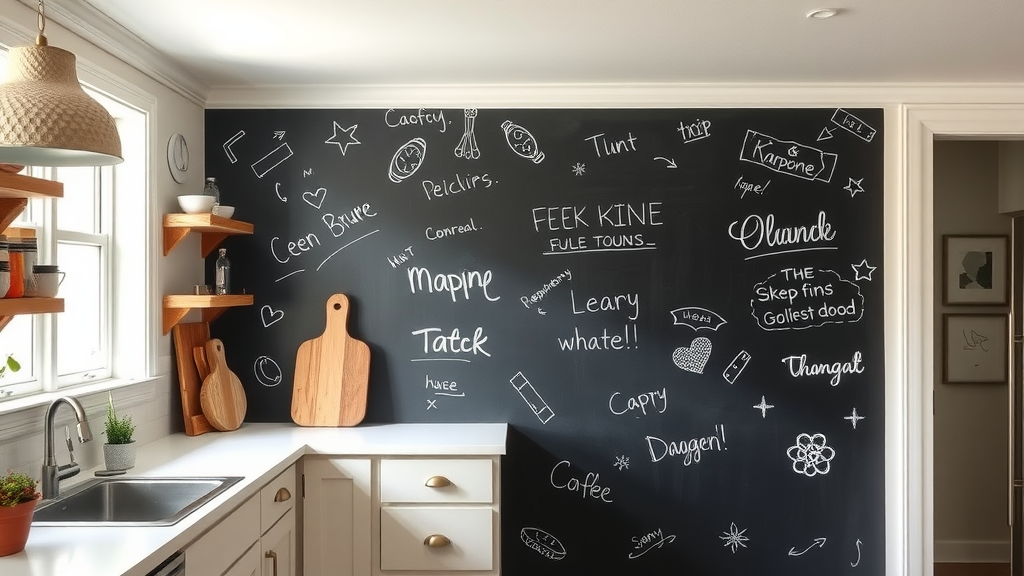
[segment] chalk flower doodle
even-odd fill
[[[566,556],[566,550],[560,541],[552,535],[541,529],[530,527],[524,527],[520,533],[521,539],[527,547],[531,548],[546,558],[553,560],[560,560]]]
[[[788,457],[792,460],[794,472],[811,477],[819,474],[824,475],[830,471],[830,463],[835,455],[835,450],[826,444],[827,440],[823,434],[817,433],[812,435],[805,433],[800,433],[796,439],[796,444],[787,450]]]
[[[577,162],[572,168],[573,173],[577,176],[581,176],[585,174],[586,168],[585,164]]]
[[[614,466],[620,471],[624,470],[629,468],[629,457],[625,455],[616,456]]]
[[[722,546],[730,547],[734,555],[739,547],[746,548],[746,543],[750,539],[745,535],[746,529],[739,530],[734,522],[730,524],[730,530],[722,533],[724,534],[718,537],[725,542]]]

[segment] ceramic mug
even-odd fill
[[[65,273],[58,270],[57,265],[34,265],[32,274],[36,288],[34,296],[38,297],[49,298],[56,297],[60,285],[65,277]]]

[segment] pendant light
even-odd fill
[[[47,45],[45,34],[45,11],[43,0],[39,0],[37,14],[39,33],[34,46],[15,47],[10,50],[7,75],[0,87],[0,162],[36,166],[97,166],[122,163],[120,139],[113,118],[102,106],[84,92],[77,77],[76,56],[71,52]]]

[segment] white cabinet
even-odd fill
[[[261,489],[260,495],[261,515],[261,530],[260,547],[262,551],[262,565],[261,576],[294,576],[298,574],[297,565],[298,556],[297,549],[295,504],[298,499],[296,488],[297,475],[295,466],[292,466]]]
[[[303,572],[305,576],[371,576],[371,460],[367,458],[323,458],[308,455],[303,462]]]
[[[260,537],[260,504],[258,498],[252,497],[223,519],[185,550],[186,576],[215,576],[227,574],[229,569],[240,559],[244,557],[248,551]],[[256,569],[258,575],[258,549]],[[243,570],[241,574],[249,574]]]

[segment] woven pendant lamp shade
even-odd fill
[[[113,119],[103,107],[84,92],[78,80],[75,54],[46,44],[43,36],[35,46],[14,47],[10,51],[6,81],[0,85],[0,162],[36,166],[95,166],[122,163],[120,140]]]

